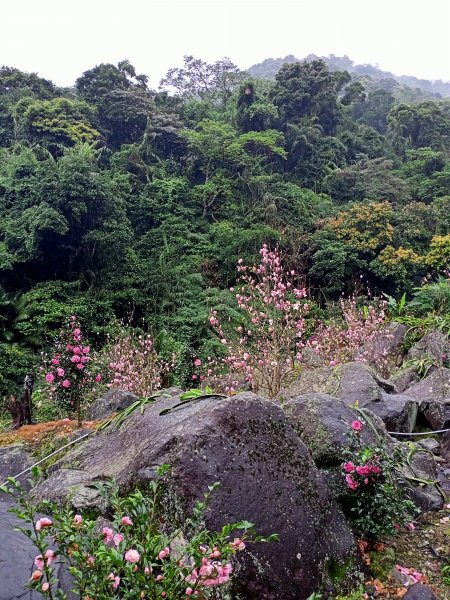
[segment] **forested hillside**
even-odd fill
[[[99,65],[80,75],[72,88],[58,88],[52,82],[7,66],[0,69],[0,340],[3,365],[27,364],[27,351],[39,349],[67,315],[74,313],[83,320],[89,336],[102,338],[114,316],[146,324],[162,349],[188,353],[208,344],[213,334],[208,328],[208,309],[227,301],[227,288],[235,282],[238,257],[251,264],[263,243],[281,248],[287,265],[298,273],[320,306],[344,293],[371,288],[397,297],[443,274],[450,263],[450,99],[407,100],[380,83],[352,79],[346,70],[330,70],[323,60],[282,65],[273,81],[251,77],[226,59],[211,64],[186,56],[184,68],[170,70],[157,91],[149,88],[147,75],[138,74],[128,61]]]

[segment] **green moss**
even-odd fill
[[[383,552],[370,552],[369,554],[371,561],[370,566],[374,576],[380,579],[386,579],[389,573],[396,564],[396,559],[395,554],[392,548],[385,548]]]

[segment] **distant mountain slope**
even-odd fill
[[[375,66],[368,64],[359,65],[354,63],[348,56],[340,57],[333,55],[326,57],[321,57],[311,54],[301,60],[292,55],[277,59],[269,58],[259,63],[252,66],[248,69],[249,73],[256,77],[270,79],[274,79],[276,74],[283,64],[297,62],[298,60],[305,61],[310,61],[321,58],[326,62],[330,70],[345,70],[357,78],[369,78],[379,81],[383,81],[382,88],[394,87],[395,83],[412,88],[418,88],[428,95],[446,97],[450,97],[450,81],[445,82],[441,80],[432,81],[418,78],[413,76],[398,76],[386,71],[384,71]]]

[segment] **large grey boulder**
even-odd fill
[[[91,406],[88,408],[87,415],[88,419],[92,420],[105,419],[113,413],[127,408],[140,399],[133,393],[118,389],[111,389],[93,402]]]
[[[434,430],[438,430],[445,429],[450,427],[450,396],[442,400],[436,400],[432,402],[428,402],[428,404],[423,411],[425,418]]]
[[[206,518],[207,527],[215,529],[230,521],[246,519],[254,523],[260,534],[279,533],[280,542],[256,545],[241,560],[236,592],[241,599],[267,599],[304,600],[320,585],[328,562],[343,562],[354,549],[354,539],[341,511],[331,497],[305,446],[280,407],[251,393],[243,393],[230,398],[205,398],[189,402],[161,416],[161,410],[174,407],[180,398],[163,399],[132,415],[116,430],[105,430],[67,454],[60,462],[55,471],[37,490],[38,496],[60,501],[69,498],[79,511],[101,505],[94,486],[97,481],[114,477],[124,491],[153,477],[155,466],[164,463],[171,464],[170,492],[178,498],[174,505],[189,508],[214,481],[221,481],[221,486],[213,496]]]
[[[450,396],[450,369],[441,366],[419,382],[408,388],[407,395],[416,400],[421,408],[435,401],[442,401]]]
[[[437,330],[428,333],[410,348],[406,356],[406,361],[412,361],[429,360],[436,365],[442,365],[443,355],[450,353],[450,342],[448,336]]]
[[[16,444],[0,448],[0,484],[4,483],[8,477],[15,476],[32,465],[33,461],[32,459],[26,451],[23,444]],[[19,481],[24,488],[25,489],[29,489],[28,480],[30,474],[19,477]],[[10,499],[9,495],[0,492],[0,500]]]
[[[350,407],[343,401],[326,394],[310,393],[293,398],[286,403],[284,409],[291,423],[310,451],[317,466],[324,467],[339,465],[343,459],[343,451],[349,446],[349,434],[351,430],[351,424],[354,420],[361,419],[361,413],[355,409]],[[371,427],[363,427],[361,434],[361,444],[366,445],[377,445],[377,434],[388,443],[388,438],[384,425],[378,417],[369,412],[369,417],[377,432],[373,431]]]
[[[372,367],[384,377],[388,377],[392,371],[401,365],[405,354],[404,347],[405,336],[408,328],[403,324],[392,322],[386,325],[375,334],[372,339],[366,342],[362,347],[357,350],[353,356],[354,360],[362,360]]]
[[[322,367],[304,370],[296,380],[286,389],[281,391],[277,397],[280,401],[286,401],[307,393],[324,393],[339,398],[349,405],[353,405],[357,402],[360,407],[364,407],[373,402],[381,399],[381,388],[372,370],[366,364],[356,361],[332,367]]]
[[[389,394],[382,390],[380,399],[372,402],[366,406],[369,410],[380,417],[386,426],[388,431],[397,432],[412,432],[415,426],[418,412],[418,406],[417,402],[408,396],[399,394]]]

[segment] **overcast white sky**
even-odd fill
[[[450,0],[301,0],[1,0],[0,63],[49,78],[59,85],[71,85],[82,72],[102,62],[114,62],[128,58],[138,71],[150,75],[150,87],[156,87],[168,68],[182,65],[182,55],[190,54],[211,62],[226,56],[243,69],[268,57],[274,58],[291,54],[301,58],[310,53],[322,55],[349,55],[355,62],[376,64],[399,75],[407,74],[425,78],[450,80]]]

